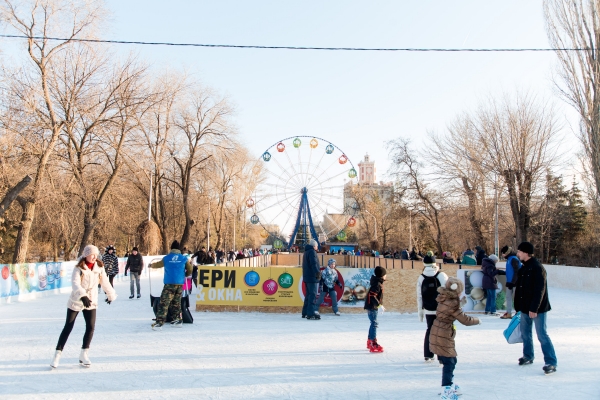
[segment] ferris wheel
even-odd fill
[[[347,228],[356,225],[357,206],[353,200],[344,195],[345,191],[358,182],[356,169],[345,153],[331,142],[320,138],[309,136],[297,136],[280,140],[263,152],[260,159],[264,166],[265,178],[251,198],[247,198],[247,206],[252,209],[251,223],[262,227],[261,236],[265,239],[273,237],[275,247],[305,246],[312,238],[321,243],[329,239],[346,240]]]

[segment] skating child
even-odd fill
[[[336,262],[334,258],[329,259],[327,267],[321,269],[321,280],[320,282],[321,292],[317,301],[317,305],[319,306],[322,304],[326,294],[329,294],[332,302],[332,310],[337,317],[341,315],[338,309],[337,294],[335,289],[335,285],[336,285],[343,289],[342,285],[338,278],[338,274],[336,270]]]
[[[96,313],[96,309],[98,305],[98,294],[96,288],[99,283],[107,295],[107,303],[109,304],[117,298],[116,293],[109,281],[105,271],[104,264],[98,259],[99,251],[97,247],[92,245],[87,245],[84,249],[81,257],[73,270],[72,277],[72,292],[68,300],[66,321],[58,341],[54,357],[51,364],[51,368],[57,368],[59,364],[63,349],[72,330],[79,312],[82,312],[85,320],[86,328],[83,338],[83,342],[79,358],[80,365],[84,367],[91,367],[91,362],[88,357],[88,353],[95,327]]]
[[[444,287],[438,287],[439,294],[436,299],[438,303],[436,314],[436,318],[433,324],[430,335],[430,350],[434,353],[438,355],[438,358],[443,365],[441,399],[448,400],[457,400],[459,387],[453,381],[453,374],[457,360],[457,356],[454,338],[456,334],[454,324],[455,319],[467,326],[480,324],[479,319],[465,315],[461,309],[459,296],[463,291],[463,283],[456,278],[450,277],[447,281]]]
[[[370,326],[368,336],[367,347],[371,352],[378,353],[383,352],[383,347],[380,346],[377,341],[377,330],[378,324],[377,319],[379,308],[384,312],[383,303],[383,285],[386,279],[387,272],[385,268],[378,266],[374,269],[374,274],[370,280],[370,288],[365,301],[364,309],[368,310],[368,315],[370,322]]]

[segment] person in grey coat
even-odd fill
[[[318,288],[321,277],[320,266],[317,255],[318,243],[313,239],[306,245],[302,263],[303,274],[303,278],[306,288],[306,294],[302,311],[302,318],[313,320],[321,319],[317,309],[317,304],[316,304]]]

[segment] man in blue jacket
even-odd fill
[[[156,322],[152,324],[152,329],[157,331],[161,329],[166,319],[167,314],[171,309],[171,325],[174,327],[182,327],[181,310],[182,287],[185,281],[186,275],[191,275],[194,268],[186,256],[182,255],[178,241],[174,241],[171,246],[170,253],[164,257],[161,261],[151,264],[149,268],[160,268],[164,267],[164,286],[161,294],[159,307],[156,316]]]
[[[321,318],[317,310],[319,306],[316,304],[318,287],[321,277],[320,267],[317,254],[318,244],[313,238],[305,248],[302,265],[303,271],[303,280],[306,286],[306,294],[302,311],[302,318],[306,318],[310,320],[317,320]]]

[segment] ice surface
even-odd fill
[[[119,297],[111,306],[102,303],[98,311],[96,329],[90,352],[91,368],[85,369],[78,365],[78,355],[84,329],[83,316],[79,316],[64,353],[60,367],[52,372],[49,366],[66,314],[67,294],[0,306],[0,399],[23,398],[78,399],[82,398],[121,399],[140,398],[217,399],[436,399],[441,381],[441,368],[423,362],[423,339],[425,324],[419,322],[416,314],[383,313],[380,317],[378,338],[386,351],[380,354],[370,354],[365,347],[369,322],[366,314],[324,315],[321,321],[308,321],[295,314],[227,313],[194,313],[195,323],[176,330],[166,325],[161,332],[151,331],[150,324],[153,317],[148,294],[148,283],[145,279],[142,288],[143,298],[129,301],[129,282],[115,282]],[[600,302],[600,295],[550,288],[550,299],[553,309],[548,316],[548,332],[554,343],[558,359],[558,372],[547,377],[542,373],[543,359],[539,343],[535,341],[536,360],[532,366],[519,367],[516,360],[521,356],[522,344],[508,345],[501,333],[509,322],[493,317],[484,317],[482,326],[467,327],[457,324],[458,363],[454,381],[461,386],[465,399],[600,399],[600,319],[597,307]]]

